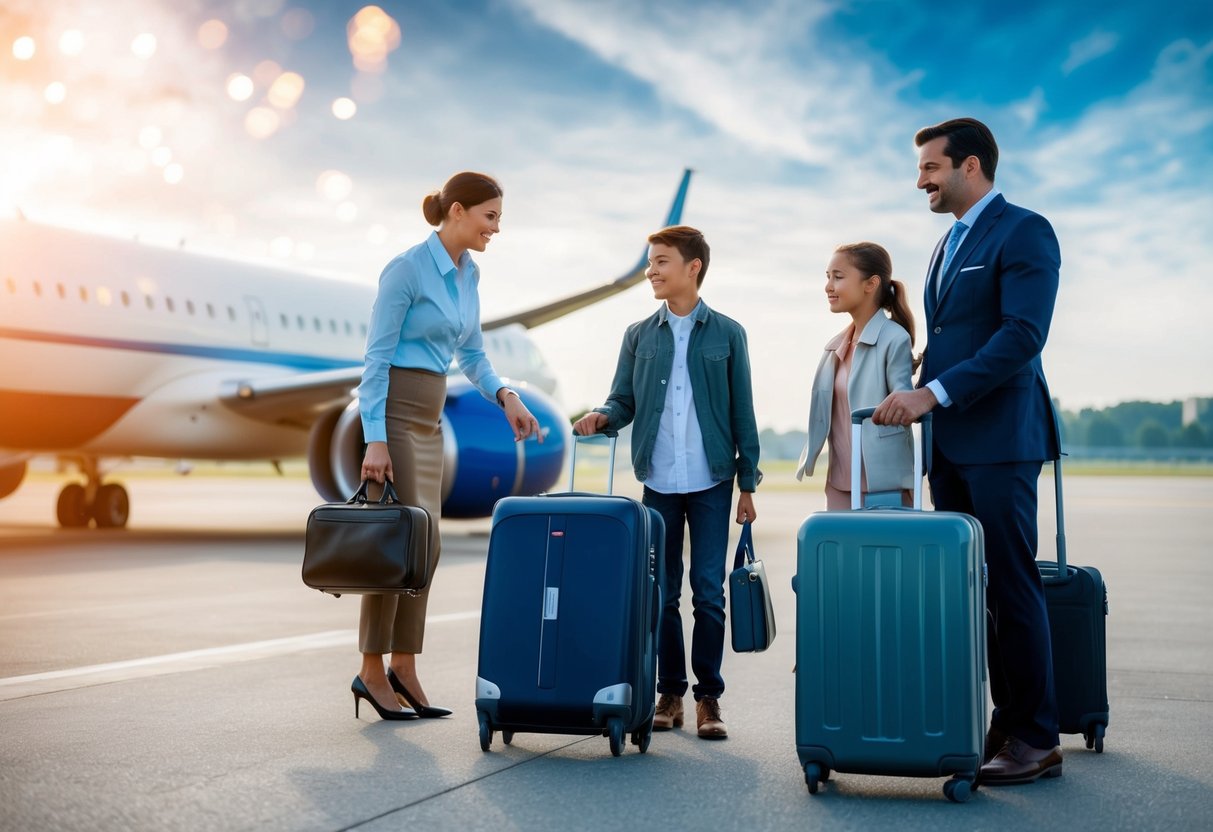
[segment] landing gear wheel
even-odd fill
[[[811,762],[805,765],[805,780],[810,794],[817,794],[820,781],[824,782],[824,774],[823,767],[819,764],[815,762]]]
[[[65,528],[85,528],[89,522],[89,509],[86,492],[84,486],[78,483],[70,483],[61,490],[57,503],[57,518],[60,525]]]
[[[479,733],[480,747],[483,752],[489,752],[493,735],[494,731],[490,727],[488,715],[483,712],[478,712]]]
[[[972,790],[972,785],[970,780],[959,777],[946,781],[943,787],[943,791],[945,795],[950,801],[958,803],[964,803],[968,801],[971,796]]]
[[[624,747],[624,725],[622,719],[616,717],[609,720],[608,727],[608,732],[611,752],[613,756],[617,757],[621,755]]]
[[[514,731],[510,730],[505,730],[503,729],[501,733],[503,743],[507,746],[511,744],[514,736]]]
[[[98,528],[124,528],[129,516],[129,497],[124,487],[115,483],[107,483],[98,489],[92,512]]]

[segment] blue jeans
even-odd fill
[[[684,527],[690,526],[690,575],[694,620],[691,655],[691,667],[697,681],[693,688],[695,701],[705,697],[720,698],[725,686],[720,672],[723,655],[725,631],[725,597],[726,563],[732,504],[733,482],[730,478],[706,490],[684,494],[662,494],[645,486],[642,501],[662,515],[666,529],[664,560],[660,577],[664,602],[658,636],[658,693],[685,694],[688,686],[683,630],[679,607],[683,576]]]

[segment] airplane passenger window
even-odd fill
[[[284,313],[280,313],[280,321],[283,328],[289,328],[289,321],[288,316]]]
[[[36,281],[32,283],[33,287],[33,290],[36,297],[41,297],[42,292],[40,283]]]
[[[60,282],[57,286],[57,292],[60,298],[61,299],[65,299],[66,295],[65,286]]]
[[[130,297],[127,291],[124,290],[120,292],[120,297],[123,307],[130,307]]]
[[[305,329],[305,321],[302,315],[297,315],[297,325],[300,330]]]
[[[174,303],[171,297],[165,297],[165,306],[168,312],[174,312]]]
[[[334,319],[330,319],[329,323],[330,325],[330,329],[333,334],[336,334],[338,330],[337,324]]]
[[[88,291],[86,287],[82,286],[78,288],[79,290],[80,299],[84,302],[88,302]]]
[[[347,336],[352,335],[352,327],[350,322],[347,319],[344,323],[344,331]]]
[[[195,311],[194,303],[190,300],[186,300],[186,308],[189,315],[194,315]]]
[[[360,325],[360,334],[364,339],[367,335],[367,326],[365,323]]]
[[[208,317],[213,319],[215,316],[214,305],[208,302],[206,306]]]
[[[14,279],[10,277],[11,278],[7,278],[6,283],[9,293],[16,294],[16,283]]]
[[[322,325],[321,321],[317,316],[313,320],[314,327],[316,332],[322,332]]]
[[[150,294],[145,296],[146,306],[148,310],[154,310],[154,299]]]
[[[236,311],[232,306],[228,306],[227,309],[230,321],[236,321]]]

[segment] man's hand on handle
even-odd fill
[[[757,516],[753,503],[753,492],[741,492],[739,496],[737,510],[736,523],[741,524],[748,521],[753,522]]]
[[[915,390],[891,393],[876,407],[872,419],[873,423],[880,425],[892,425],[909,426],[919,418],[933,409],[938,402],[930,388],[923,387]]]
[[[573,424],[573,432],[582,436],[589,436],[597,433],[606,427],[608,420],[607,416],[602,413],[592,411],[588,413]]]

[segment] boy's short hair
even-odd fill
[[[680,225],[666,227],[648,237],[648,244],[662,244],[677,249],[686,262],[696,259],[701,260],[701,267],[697,276],[697,285],[701,286],[708,268],[710,256],[710,250],[702,232],[690,226]]]

